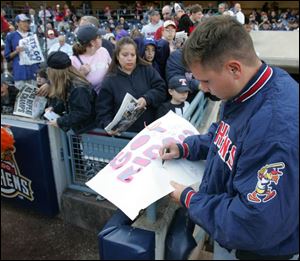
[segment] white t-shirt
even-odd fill
[[[153,38],[154,40],[154,36],[157,29],[163,25],[163,21],[161,20],[156,24],[154,25],[150,23],[144,26],[143,27],[141,31],[141,33],[143,33],[146,39],[147,38]]]
[[[52,53],[50,52],[59,51],[57,50],[64,52],[68,54],[68,56],[72,56],[73,54],[72,46],[66,43],[61,47],[62,46],[58,43],[54,43],[48,51],[48,54]]]
[[[83,63],[84,64],[89,64],[91,68],[91,71],[86,75],[86,79],[91,83],[94,89],[97,93],[99,93],[101,86],[102,81],[106,73],[111,62],[111,58],[108,52],[105,48],[102,47],[97,50],[95,54],[91,56],[85,55],[87,54],[79,55],[79,56]],[[77,57],[73,55],[70,58],[74,67],[79,70],[82,64],[81,63]]]
[[[241,23],[241,24],[245,24],[245,18],[244,14],[240,11],[235,14],[237,21]]]

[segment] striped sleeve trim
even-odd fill
[[[188,207],[189,209],[190,202],[192,197],[196,192],[193,190],[189,190],[191,191],[188,191],[185,197],[184,203],[187,209]]]
[[[187,144],[186,143],[182,143],[183,148],[184,150],[183,157],[184,159],[188,157],[189,153],[189,149]]]

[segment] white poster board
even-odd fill
[[[19,57],[20,55],[20,65],[30,65],[44,62],[44,57],[36,34],[35,34],[19,40],[19,46],[24,47],[24,51],[20,52]]]
[[[140,210],[144,209],[154,202],[175,190],[170,184],[171,179],[187,186],[201,182],[204,169],[204,161],[189,161],[185,159],[165,161],[164,166],[158,152],[160,148],[163,144],[167,144],[173,141],[177,142],[181,142],[188,136],[199,133],[194,126],[183,118],[171,111],[148,126],[133,138],[121,152],[104,168],[94,177],[85,184],[111,202],[125,213],[132,220],[138,216]]]

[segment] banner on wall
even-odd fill
[[[20,173],[18,165],[14,155],[16,150],[14,144],[15,143],[13,134],[11,130],[7,127],[1,127],[1,196],[9,198],[14,198],[18,197],[29,200],[29,201],[33,201],[34,199],[33,191],[31,187],[31,180],[24,176]]]
[[[122,151],[118,153],[114,159],[93,178],[85,184],[111,202],[120,209],[132,220],[136,218],[141,210],[146,208],[154,202],[175,190],[170,184],[171,179],[172,180],[184,185],[189,186],[201,182],[204,170],[204,161],[189,161],[185,159],[165,161],[164,165],[159,155],[159,149],[165,144],[172,142],[181,142],[187,137],[191,135],[199,134],[195,127],[189,122],[171,111],[166,115],[155,121],[135,136]]]

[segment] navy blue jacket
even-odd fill
[[[298,253],[299,249],[299,85],[284,71],[278,68],[272,68],[263,63],[258,73],[254,76],[237,97],[224,103],[221,109],[220,122],[212,125],[207,135],[191,136],[185,139],[188,149],[188,160],[206,159],[206,167],[201,185],[198,193],[187,187],[181,195],[180,199],[183,205],[187,207],[192,220],[201,226],[223,247],[230,249],[237,249],[251,251],[257,254],[274,256]]]
[[[157,71],[150,65],[137,65],[133,72],[129,75],[118,69],[116,74],[109,73],[111,74],[106,75],[102,83],[102,86],[98,95],[96,103],[97,123],[99,128],[105,128],[113,119],[119,109],[124,98],[127,92],[137,99],[141,97],[144,97],[147,103],[146,110],[140,117],[127,131],[138,132],[144,128],[144,121],[147,125],[155,120],[156,110],[167,98],[166,87],[164,82]]]
[[[54,106],[54,112],[61,114],[64,112],[63,116],[57,119],[57,123],[59,127],[65,131],[72,129],[76,134],[80,134],[92,129],[96,127],[95,120],[96,115],[95,111],[95,107],[96,93],[89,85],[82,82],[77,81],[73,81],[68,88],[67,93],[67,100],[62,107],[60,102],[56,104],[60,106]]]
[[[166,77],[167,83],[172,77],[177,76],[185,76],[189,82],[189,85],[192,91],[192,92],[199,91],[198,87],[200,82],[194,78],[191,72],[187,71],[187,70],[183,64],[182,59],[182,49],[178,49],[173,52],[170,55],[167,61],[165,70],[166,72]]]

